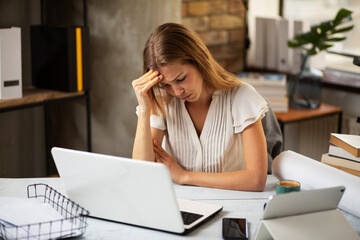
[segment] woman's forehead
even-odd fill
[[[176,62],[170,63],[159,68],[159,70],[160,74],[164,77],[162,81],[169,82],[171,82],[175,80],[179,77],[187,70],[187,66],[179,61],[180,62]]]

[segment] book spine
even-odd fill
[[[336,137],[332,134],[330,138],[330,142],[352,154],[352,155],[356,157],[360,157],[360,149],[355,148],[349,144]]]
[[[339,166],[332,165],[330,164],[326,164],[328,165],[336,168],[351,174],[357,176],[359,176],[360,178],[360,171],[355,170]]]
[[[79,92],[83,91],[83,58],[82,39],[82,29],[79,27],[78,26],[75,30],[76,44],[76,63],[77,81],[77,89],[75,89]]]
[[[89,30],[87,27],[83,27],[82,30],[82,48],[83,68],[83,90],[89,90],[90,88],[90,67],[89,44]]]
[[[334,145],[330,145],[329,148],[329,155],[335,156],[351,160],[355,161],[360,162],[360,157],[356,157],[351,154],[345,150],[339,147]]]
[[[323,154],[321,158],[321,162],[337,166],[344,167],[350,169],[357,170],[355,171],[360,171],[360,163],[353,161],[344,159],[337,157],[330,156],[327,154]]]
[[[77,91],[78,88],[77,83],[77,64],[76,45],[76,32],[75,28],[72,27],[67,29],[68,45],[68,69],[69,67],[68,76],[68,91],[71,92]]]

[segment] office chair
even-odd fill
[[[271,174],[271,166],[273,159],[283,151],[283,135],[280,128],[279,124],[273,111],[269,103],[268,104],[269,108],[265,115],[262,119],[262,123],[266,140],[267,146],[268,168],[268,174]]]

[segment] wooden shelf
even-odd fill
[[[53,101],[82,96],[86,95],[84,91],[80,92],[63,92],[52,90],[44,89],[40,89],[33,87],[23,88],[23,97],[21,98],[4,100],[0,100],[0,109],[8,109],[25,106],[28,105],[32,105],[41,104],[47,101]]]
[[[88,91],[74,92],[64,92],[46,89],[41,89],[33,87],[23,88],[23,97],[21,98],[4,100],[0,100],[0,113],[1,113],[39,106],[44,108],[45,122],[45,140],[46,146],[45,148],[46,152],[47,166],[47,174],[52,175],[55,168],[52,160],[50,151],[53,146],[49,143],[50,135],[50,124],[49,109],[52,104],[63,102],[72,101],[79,99],[85,99],[86,105],[86,112],[85,110],[86,118],[87,144],[87,149],[90,153],[91,149],[91,124],[90,101],[90,96]]]
[[[290,108],[288,112],[275,112],[276,117],[279,122],[285,123],[298,121],[302,120],[311,119],[328,115],[337,114],[343,113],[342,112],[342,108],[340,107],[325,104],[321,104],[320,108],[314,109],[307,109],[303,110],[295,109],[291,109]]]

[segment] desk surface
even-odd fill
[[[18,106],[32,104],[41,103],[45,101],[46,101],[69,98],[74,97],[85,95],[85,92],[63,92],[52,90],[44,89],[40,89],[32,87],[28,87],[23,89],[23,97],[14,99],[0,100],[0,109],[7,108],[16,107]]]
[[[275,184],[277,180],[273,175],[268,175],[267,184],[264,192],[249,192],[225,190],[199,187],[175,185],[175,190],[177,197],[190,199],[222,205],[224,210],[208,222],[186,235],[186,239],[222,239],[221,233],[222,227],[222,218],[227,217],[238,217],[247,218],[249,225],[250,239],[254,236],[262,216],[264,204],[268,201],[268,196],[275,194]],[[137,227],[90,218],[88,218],[88,227],[84,235],[81,239],[162,239],[184,239],[184,236],[161,232],[155,230],[145,229]],[[59,178],[39,178],[17,179],[0,179],[0,197],[26,197],[26,189],[27,185],[37,183],[45,183],[58,190],[64,194],[63,186]],[[350,214],[344,213],[345,216],[357,232],[360,233],[360,219]]]
[[[315,109],[307,109],[303,110],[295,109],[291,109],[290,108],[288,112],[275,112],[275,115],[278,121],[283,123],[314,118],[333,114],[338,114],[342,112],[342,108],[340,107],[330,105],[322,103],[319,108]]]

